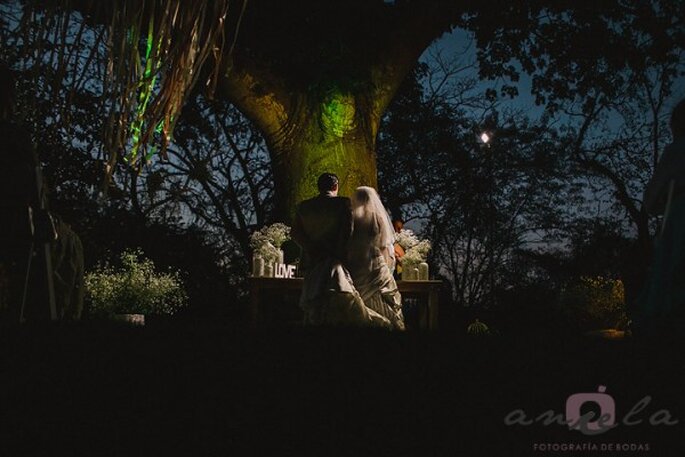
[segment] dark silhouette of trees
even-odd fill
[[[490,18],[473,17],[467,26],[476,32],[481,76],[489,78],[500,78],[515,83],[523,71],[532,77],[532,93],[546,113],[565,124],[566,146],[560,150],[574,167],[580,183],[607,200],[604,207],[624,220],[624,230],[634,235],[635,241],[631,249],[631,261],[624,264],[622,275],[626,284],[626,298],[630,302],[640,288],[651,251],[651,221],[641,206],[643,189],[668,138],[665,119],[668,113],[667,101],[674,91],[674,85],[684,70],[685,28],[682,18],[685,14],[685,3],[656,0],[638,3],[606,2],[578,5],[563,1],[542,7],[541,2],[528,2],[492,11]],[[515,87],[504,85],[508,90],[515,91]]]
[[[455,301],[461,306],[488,306],[493,303],[497,289],[508,287],[518,281],[515,252],[535,241],[550,241],[562,225],[566,180],[561,155],[555,153],[561,144],[553,129],[544,123],[532,122],[517,113],[499,112],[496,104],[491,101],[466,76],[448,90],[458,97],[443,97],[434,93],[426,79],[440,80],[439,74],[456,66],[439,64],[437,72],[424,65],[418,67],[413,78],[407,80],[391,105],[381,127],[378,149],[380,192],[394,213],[425,227],[422,231],[434,244],[432,260],[434,271],[441,273],[452,283]],[[493,139],[490,144],[483,144],[478,138],[485,126]]]
[[[476,32],[479,69],[482,78],[508,78],[515,83],[521,70],[533,75],[533,93],[552,113],[560,110],[563,100],[579,102],[586,114],[592,112],[591,98],[597,94],[599,104],[623,94],[623,83],[631,79],[630,71],[639,71],[655,63],[672,62],[683,36],[678,18],[683,16],[680,2],[656,1],[637,6],[616,2],[600,2],[585,6],[567,0],[550,5],[541,1],[511,3],[496,5],[464,5],[453,2],[400,0],[396,1],[290,2],[263,0],[238,3],[226,19],[225,30],[230,36],[217,50],[224,53],[219,91],[251,120],[265,138],[273,165],[277,216],[287,219],[295,204],[314,192],[314,179],[322,171],[335,171],[342,177],[342,190],[347,193],[360,184],[376,185],[375,144],[381,118],[400,84],[415,65],[419,56],[434,39],[458,24]],[[67,7],[91,14],[90,21],[106,23],[119,4],[101,8],[91,1],[68,2]],[[210,65],[205,74],[213,87],[217,70]],[[515,94],[516,87],[503,85],[503,94]],[[147,15],[152,8],[140,8]]]
[[[206,316],[229,315],[233,318],[241,316],[237,304],[245,298],[244,274],[247,269],[245,241],[254,225],[263,223],[261,219],[250,219],[250,226],[232,231],[215,219],[213,225],[195,217],[187,208],[211,208],[211,200],[197,200],[197,187],[188,168],[163,181],[157,179],[173,172],[171,165],[184,166],[171,160],[186,143],[181,141],[186,131],[195,131],[187,141],[195,140],[214,146],[225,138],[204,129],[215,125],[198,110],[209,108],[200,101],[189,105],[188,121],[195,127],[179,126],[177,133],[179,142],[170,149],[170,162],[145,165],[140,173],[119,159],[116,163],[117,170],[104,197],[102,187],[106,155],[101,132],[104,120],[97,75],[88,67],[78,91],[71,90],[71,81],[52,80],[49,57],[54,49],[46,48],[39,64],[25,66],[16,47],[1,47],[2,61],[14,67],[18,82],[19,111],[17,118],[30,132],[43,168],[51,211],[67,222],[82,239],[87,270],[102,261],[115,262],[122,251],[128,248],[140,248],[162,268],[171,267],[181,271],[191,305],[183,314]],[[236,122],[237,111],[233,108],[221,111],[232,142],[243,155],[260,154],[245,138],[251,138],[247,121],[242,117]],[[273,190],[267,159],[258,165],[263,169],[266,191],[260,193],[260,218],[270,213],[269,207]],[[225,143],[226,149],[219,151],[209,148],[197,151],[215,160],[219,153],[227,162],[211,162],[211,166],[227,166],[238,159],[228,157],[229,143]],[[236,201],[228,203],[222,194],[221,204],[229,204],[228,212],[243,211],[247,214],[251,208]],[[2,23],[3,42],[15,42],[18,31]],[[88,53],[74,46],[74,62],[81,66]],[[232,176],[238,181],[246,179],[237,175],[235,165]],[[183,155],[183,159],[189,161],[195,157]],[[34,72],[41,74],[36,83]],[[230,192],[221,185],[223,194]]]
[[[256,229],[271,221],[273,213],[273,176],[271,170],[269,156],[261,136],[250,122],[226,101],[209,102],[199,94],[187,104],[175,133],[175,137],[168,150],[169,160],[143,172],[136,180],[136,192],[132,194],[133,206],[148,216],[162,216],[182,214],[185,219],[206,231],[228,246],[233,244],[246,258],[249,253],[249,236]]]

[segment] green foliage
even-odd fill
[[[582,277],[576,282],[571,284],[561,291],[560,305],[565,314],[572,322],[583,330],[592,330],[600,328],[613,328],[617,323],[626,320],[624,287],[622,281],[600,277]]]
[[[577,2],[512,2],[497,8],[483,8],[467,20],[466,27],[473,31],[479,44],[479,68],[481,76],[491,79],[508,78],[514,83],[519,80],[521,69],[531,77],[533,94],[538,104],[544,104],[549,111],[563,110],[565,101],[576,101],[587,114],[607,100],[618,99],[625,95],[626,85],[643,82],[641,75],[648,66],[678,62],[681,58],[685,34],[682,24],[672,18],[682,17],[685,12],[685,3],[663,0],[653,0],[648,2],[594,2],[580,6]],[[671,67],[660,75],[665,80],[675,78],[677,70]]]
[[[132,313],[149,314],[173,314],[187,304],[187,297],[178,272],[161,273],[157,271],[152,261],[143,257],[142,250],[127,250],[122,253],[120,258],[122,266],[118,270],[107,264],[86,274],[85,283],[91,308],[91,314],[97,316],[110,316],[114,314]]]
[[[470,324],[467,328],[467,333],[470,335],[486,335],[490,333],[489,327],[478,319],[474,319],[476,320]]]

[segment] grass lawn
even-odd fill
[[[648,418],[657,411],[667,409],[672,417],[685,420],[682,359],[675,343],[648,343],[631,338],[553,338],[539,335],[475,338],[445,333],[391,333],[345,329],[308,329],[289,327],[253,330],[223,321],[165,321],[143,327],[87,322],[76,325],[33,325],[3,328],[0,334],[0,422],[0,455],[28,455],[37,450],[64,449],[91,455],[155,455],[168,448],[190,455],[262,455],[267,451],[281,455],[468,455],[537,455],[535,443],[648,443],[653,456],[682,455],[685,445],[681,438],[683,424],[651,426]],[[619,420],[647,394],[652,399],[640,414],[641,425],[620,425],[599,436],[587,436],[559,425],[504,425],[506,415],[520,408],[531,419],[548,410],[563,414],[568,395],[580,392],[594,393],[601,384],[616,404],[616,416]],[[9,449],[21,445],[21,452]]]

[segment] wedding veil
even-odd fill
[[[388,255],[394,264],[395,258],[394,253],[395,233],[389,215],[381,201],[377,192],[374,188],[366,186],[362,186],[357,188],[353,196],[352,201],[356,217],[361,217],[369,220],[375,216],[375,219],[379,225],[380,233],[380,246],[385,247]]]

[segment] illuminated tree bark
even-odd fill
[[[265,138],[271,154],[276,191],[278,218],[288,220],[293,213],[297,203],[317,194],[316,183],[318,176],[326,171],[334,173],[340,177],[340,194],[349,196],[360,185],[377,186],[377,175],[375,151],[375,141],[380,119],[380,110],[369,102],[373,95],[357,96],[333,91],[322,99],[311,100],[305,95],[296,96],[292,105],[286,106],[273,91],[260,96],[254,94],[255,86],[233,86],[231,94],[247,91],[253,91],[242,99],[239,95],[232,100],[259,127]]]
[[[265,53],[290,56],[289,52],[306,62],[302,67],[326,68],[313,77],[305,71],[298,73],[285,63],[273,64],[257,53],[242,53],[240,43],[228,63],[225,76],[219,87],[219,95],[226,97],[252,121],[265,137],[271,156],[274,175],[277,219],[289,221],[298,202],[317,195],[316,180],[321,173],[331,172],[340,176],[340,194],[350,196],[356,187],[363,185],[377,187],[377,171],[375,150],[376,138],[382,115],[403,80],[415,65],[422,52],[433,40],[449,29],[456,16],[452,8],[446,8],[440,2],[430,3],[415,2],[395,10],[379,5],[385,21],[370,26],[339,32],[342,52],[329,52],[331,43],[325,43],[325,51],[311,60],[302,56],[315,51],[316,43],[287,38],[280,51],[273,51],[274,40],[264,39]],[[240,31],[247,46],[253,46],[262,38],[249,35],[249,24]],[[269,18],[277,14],[270,10]],[[372,8],[379,8],[378,2]]]
[[[325,172],[335,173],[340,179],[340,194],[350,196],[356,187],[363,185],[377,187],[377,173],[375,155],[375,131],[377,131],[378,119],[369,119],[371,127],[357,121],[354,116],[356,109],[362,109],[354,97],[336,95],[334,99],[320,102],[320,108],[314,107],[292,121],[296,126],[293,132],[269,137],[268,141],[272,155],[274,175],[277,192],[277,209],[281,216],[289,217],[298,202],[316,195],[316,182],[319,175]]]

